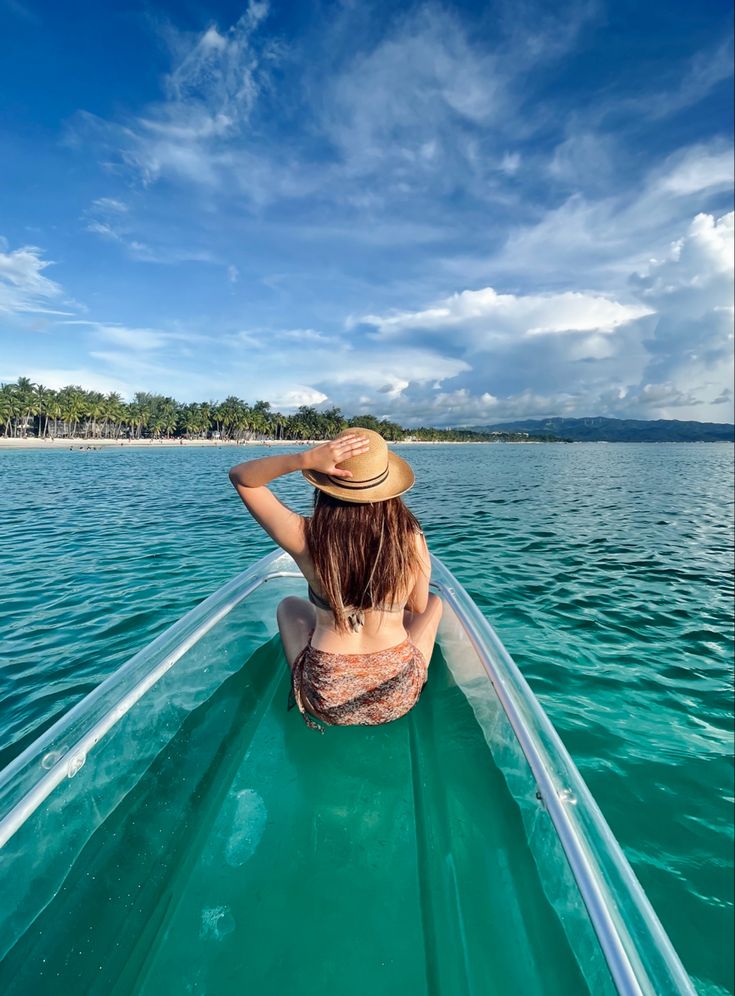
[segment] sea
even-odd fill
[[[733,446],[726,444],[507,444],[396,445],[416,471],[416,485],[404,498],[422,523],[430,548],[456,575],[494,626],[551,719],[608,821],[699,991],[710,994],[733,994]],[[188,610],[274,547],[252,520],[228,480],[228,469],[239,462],[295,448],[163,447],[0,451],[0,768],[6,764],[84,695]],[[273,483],[278,496],[297,511],[308,513],[313,494],[300,474]]]

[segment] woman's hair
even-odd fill
[[[416,544],[416,533],[422,531],[419,522],[399,497],[372,503],[347,503],[315,488],[313,515],[306,522],[306,544],[325,597],[334,611],[336,630],[347,631],[348,608],[365,609],[393,604],[397,596],[407,589],[421,564]]]

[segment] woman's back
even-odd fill
[[[429,564],[428,553],[422,533],[416,531],[415,540],[421,568],[397,589],[392,598],[383,599],[379,607],[367,606],[362,608],[346,605],[348,621],[352,615],[356,625],[348,627],[347,631],[339,631],[335,624],[335,615],[322,589],[314,563],[308,552],[296,560],[309,585],[309,600],[314,607],[316,626],[311,640],[313,648],[331,652],[354,653],[372,653],[395,645],[406,637],[404,615],[406,608],[411,608],[410,598],[421,584],[424,573],[428,587]]]

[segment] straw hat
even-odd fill
[[[341,469],[350,470],[352,478],[340,478],[312,470],[302,470],[303,476],[319,490],[344,501],[356,503],[367,503],[387,500],[405,492],[413,486],[415,479],[413,471],[407,462],[389,450],[386,442],[378,432],[362,427],[354,427],[339,433],[337,439],[349,434],[356,434],[368,439],[370,445],[367,451],[350,458],[337,465]]]

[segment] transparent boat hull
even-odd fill
[[[275,606],[287,594],[305,594],[305,584],[289,557],[274,553],[211,596],[87,696],[0,775],[0,958],[0,987],[4,993],[171,993],[386,993],[439,994],[693,992],[687,977],[608,828],[540,707],[487,622],[448,571],[435,559],[432,579],[446,606],[428,683],[417,706],[406,717],[384,726],[328,728],[323,737],[306,727],[296,709],[287,712],[288,670],[275,629]]]

